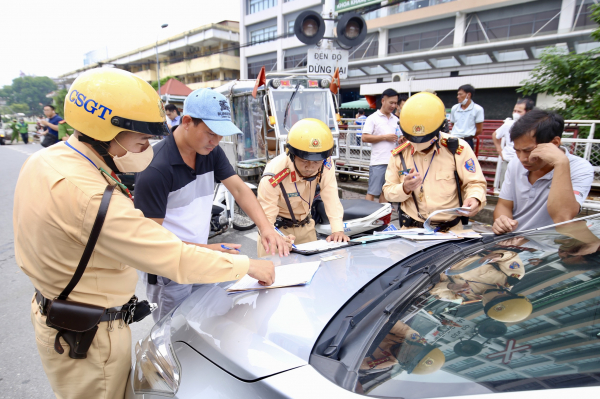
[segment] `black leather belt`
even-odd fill
[[[310,223],[311,219],[311,218],[310,214],[303,220],[294,222],[293,220],[279,216],[278,215],[276,219],[275,226],[278,228],[291,228],[302,227]]]
[[[418,221],[403,213],[400,216],[400,226],[403,227],[414,228],[412,227],[420,228],[424,228],[424,223]],[[449,230],[460,223],[461,219],[462,218],[458,217],[450,221],[438,223],[432,223],[432,226],[439,228],[440,231],[445,232]]]
[[[129,320],[131,311],[127,310],[123,310],[128,306],[122,306],[106,309],[99,322],[107,321],[111,321],[123,319],[124,320]],[[48,308],[52,302],[52,300],[46,298],[41,294],[39,290],[35,289],[36,297],[36,301],[39,307],[41,315],[46,316]]]

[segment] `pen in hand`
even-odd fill
[[[285,238],[287,237],[275,226],[274,225],[274,230],[281,236]],[[292,242],[292,246],[295,250],[297,248]]]
[[[221,249],[222,248],[226,250],[234,250],[238,252],[240,252],[240,250],[236,248],[231,248],[227,246],[223,245],[221,245]]]

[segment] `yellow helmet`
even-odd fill
[[[522,295],[513,294],[507,291],[497,291],[496,295],[492,296],[484,294],[483,298],[484,310],[488,317],[498,321],[509,323],[521,321],[527,318],[532,313],[533,307],[528,298]]]
[[[64,111],[65,119],[70,126],[89,137],[96,140],[106,142],[111,140],[119,133],[123,131],[131,131],[140,133],[160,136],[170,134],[166,123],[164,105],[157,92],[146,82],[140,78],[126,71],[114,68],[97,68],[85,72],[73,82],[65,99]]]
[[[322,161],[327,159],[331,154],[333,150],[334,144],[333,136],[328,126],[320,120],[311,118],[305,118],[295,123],[290,130],[288,134],[286,147],[293,162],[295,156],[310,161]]]
[[[424,375],[430,374],[439,371],[445,362],[445,356],[441,350],[431,345],[426,345],[422,353],[422,357],[418,356],[416,360],[418,359],[418,363],[414,367],[412,370],[407,370],[407,372],[411,374]]]
[[[402,109],[400,115],[399,124],[404,136],[411,142],[416,143],[422,143],[427,142],[438,136],[441,129],[446,122],[445,108],[443,102],[434,94],[426,92],[421,92],[412,96],[407,100]]]

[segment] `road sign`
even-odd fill
[[[307,70],[308,74],[323,74],[334,75],[335,69],[339,67],[340,71],[340,79],[347,79],[349,52],[345,50],[313,49],[309,49],[307,56]]]

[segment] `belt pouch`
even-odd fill
[[[399,217],[399,221],[400,227],[404,227],[411,228],[414,220],[410,217],[407,215],[403,213],[400,213]]]
[[[59,339],[61,335],[70,346],[69,357],[76,359],[85,359],[87,356],[87,352],[94,338],[102,316],[105,312],[105,308],[93,305],[59,299],[55,299],[51,303],[47,311],[46,325],[59,331],[55,339],[54,347],[57,353],[62,354],[64,351]]]

